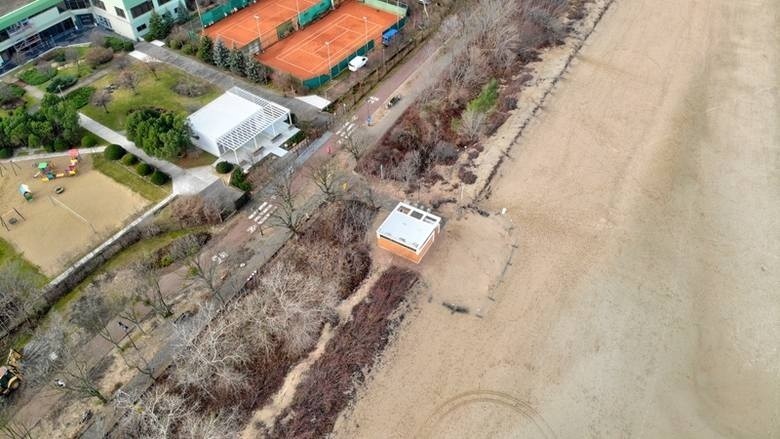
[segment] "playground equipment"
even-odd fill
[[[21,354],[13,349],[11,349],[9,353],[8,357],[4,366],[0,366],[0,393],[4,396],[9,394],[20,387],[22,376],[19,370],[19,360],[21,360],[22,356]]]
[[[29,187],[25,184],[20,184],[19,190],[20,194],[24,197],[26,201],[30,202],[33,198],[33,197],[32,193]]]
[[[37,167],[38,171],[33,177],[38,178],[40,177],[42,181],[46,182],[58,178],[77,175],[78,171],[78,166],[80,159],[80,155],[77,149],[71,149],[69,152],[69,165],[66,167],[65,172],[56,172],[53,162],[39,162]]]

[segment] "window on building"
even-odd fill
[[[124,10],[118,7],[115,7],[115,11],[117,16],[124,18],[126,18],[126,15]]]
[[[142,24],[136,28],[138,32],[141,32],[147,29],[147,24]]]
[[[95,15],[95,19],[98,25],[107,29],[111,30],[112,28],[110,21],[104,17],[99,15]]]
[[[139,16],[144,14],[150,11],[154,8],[152,1],[148,0],[130,9],[131,16],[134,18],[138,18]]]
[[[165,4],[169,2],[171,0],[157,0],[158,6],[164,5]]]
[[[101,0],[92,0],[92,2],[94,6],[103,10],[107,10],[106,9],[105,3]]]
[[[89,5],[89,0],[64,0],[64,4],[65,8],[70,10],[79,9],[84,9],[89,8],[90,4]]]

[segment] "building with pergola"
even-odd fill
[[[227,161],[247,169],[269,154],[284,156],[288,151],[281,147],[299,131],[292,123],[292,116],[289,109],[255,95],[237,87],[233,87],[222,95],[188,117],[191,130],[193,143],[201,149],[220,158],[220,161]]]

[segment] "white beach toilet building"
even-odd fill
[[[300,130],[292,125],[292,116],[289,109],[255,95],[237,87],[233,87],[222,95],[189,116],[188,120],[191,128],[193,144],[205,151],[220,158],[220,161],[227,161],[247,169],[269,154],[284,156],[287,152],[282,146]]]

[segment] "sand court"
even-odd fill
[[[30,262],[38,266],[45,275],[53,278],[71,263],[105,240],[147,207],[150,202],[131,190],[92,168],[92,161],[89,155],[81,155],[77,175],[44,182],[39,178],[33,178],[39,161],[17,161],[19,167],[12,169],[10,164],[4,163],[0,180],[0,211],[10,230],[0,226],[0,238],[7,241]],[[49,161],[59,173],[67,167],[69,160],[66,156]],[[20,183],[28,185],[34,198],[27,202],[19,191]],[[13,209],[17,210],[25,219],[19,219]],[[58,186],[63,189],[62,193],[56,194]],[[16,224],[10,224],[12,218],[16,218]]]

